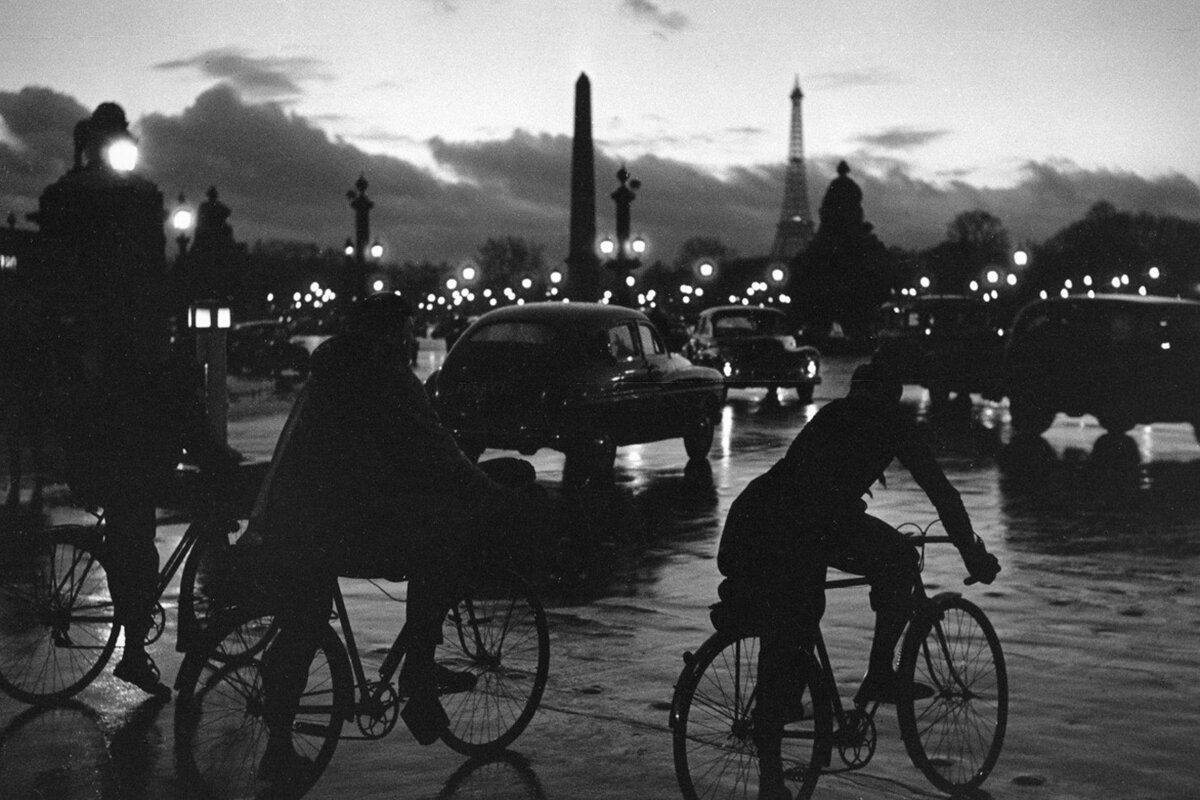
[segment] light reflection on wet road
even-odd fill
[[[1187,425],[1139,427],[1128,437],[1104,436],[1091,419],[1060,419],[1044,437],[1013,439],[1004,407],[977,404],[969,418],[924,425],[944,467],[1004,570],[993,587],[961,588],[962,568],[952,550],[928,552],[925,580],[934,588],[964,590],[993,617],[1008,655],[1013,697],[1008,739],[998,767],[984,787],[993,798],[1200,797],[1200,773],[1192,752],[1200,722],[1200,690],[1195,679],[1200,639],[1200,449]],[[552,668],[542,711],[514,747],[520,756],[495,765],[467,765],[440,744],[422,750],[401,729],[378,743],[346,742],[310,797],[677,797],[665,713],[683,650],[696,648],[710,632],[706,607],[716,599],[715,549],[725,512],[745,483],[772,465],[817,406],[843,393],[853,362],[831,358],[814,406],[763,405],[760,391],[732,391],[707,464],[687,468],[679,440],[620,449],[614,489],[566,497],[561,492],[562,455],[544,452],[532,457],[541,481],[572,519],[563,577],[546,592],[552,631]],[[0,797],[187,797],[170,767],[170,712],[136,711],[131,697],[106,674],[74,707],[44,715],[21,715],[21,706],[0,698]],[[907,761],[892,719],[880,718],[880,748],[867,770],[822,780],[819,797],[919,797],[933,791]],[[864,592],[832,593],[824,623],[842,690],[851,692],[863,669],[871,623]],[[363,653],[387,646],[403,612],[364,582],[345,582]],[[872,512],[894,523],[930,520],[933,510],[908,475],[894,466],[871,502]],[[230,436],[244,451],[268,457],[282,419],[234,421]],[[904,403],[923,420],[924,393],[910,387]],[[168,676],[179,666],[168,644],[155,651]],[[106,761],[93,754],[98,740],[107,743]]]

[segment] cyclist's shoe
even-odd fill
[[[466,692],[473,690],[477,681],[477,675],[468,671],[457,672],[439,664],[434,664],[434,672],[437,694],[441,695]],[[399,680],[399,692],[402,697],[409,697],[416,693],[417,687],[411,677],[402,670]]]
[[[156,699],[162,701],[169,701],[173,695],[171,689],[161,682],[161,675],[153,660],[148,654],[129,654],[122,658],[113,671],[116,678],[136,686]]]
[[[258,768],[258,778],[272,786],[276,790],[272,795],[283,797],[295,792],[300,794],[313,783],[317,776],[317,768],[314,761],[297,753],[288,745],[274,747],[270,740]]]
[[[879,677],[869,673],[864,679],[855,697],[855,705],[864,705],[874,702],[889,704],[895,704],[902,699],[922,700],[934,696],[934,691],[930,686],[917,682],[907,683],[893,672]]]
[[[419,694],[409,699],[400,715],[418,743],[427,746],[438,740],[446,730],[449,724],[448,718],[436,696],[425,694]]]

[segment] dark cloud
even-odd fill
[[[45,187],[64,173],[73,162],[73,131],[76,124],[90,115],[91,111],[69,96],[44,87],[27,87],[17,92],[0,92],[0,116],[8,135],[0,138],[0,204],[0,216],[6,215],[9,210],[33,210],[26,199],[36,198]]]
[[[191,57],[159,63],[153,66],[159,70],[195,70],[206,76],[234,86],[245,95],[258,99],[283,99],[302,95],[301,83],[306,80],[329,78],[321,69],[323,62],[316,59],[300,57],[255,57],[238,48],[220,48],[206,51]]]
[[[567,254],[571,137],[519,131],[499,140],[426,142],[439,170],[436,174],[396,157],[367,153],[320,130],[315,124],[275,103],[248,103],[231,86],[221,85],[204,92],[181,115],[150,115],[134,123],[143,148],[143,171],[170,199],[183,190],[194,203],[213,185],[231,210],[235,234],[241,241],[280,238],[336,247],[353,233],[353,215],[345,195],[360,174],[366,176],[373,201],[372,231],[398,260],[457,260],[472,254],[488,237],[521,236],[544,245],[548,261],[557,262]],[[906,161],[868,153],[814,156],[807,165],[811,207],[815,212],[841,158],[846,157],[864,193],[865,214],[885,244],[910,248],[929,247],[943,239],[947,223],[964,210],[985,209],[1002,220],[1016,241],[1041,241],[1083,216],[1096,201],[1108,200],[1120,209],[1200,219],[1200,185],[1180,173],[1150,178],[1125,172],[1082,169],[1068,162],[1028,162],[1015,186],[985,189],[962,179],[935,182],[914,177]],[[744,256],[761,255],[769,251],[783,198],[784,163],[736,168],[717,176],[695,165],[651,155],[630,160],[626,166],[642,183],[633,207],[633,228],[649,240],[652,259],[672,260],[681,242],[696,235],[717,235]],[[0,213],[33,211],[41,192],[70,166],[73,125],[91,112],[70,98],[44,88],[0,94],[0,114],[13,141],[0,147]],[[596,158],[597,228],[611,233],[618,157],[602,147]]]
[[[655,27],[665,31],[676,32],[681,31],[689,27],[691,23],[688,17],[681,12],[664,10],[656,3],[645,0],[623,0],[621,7],[626,11],[636,17],[651,22]]]
[[[873,147],[890,150],[907,150],[917,148],[944,137],[951,132],[944,129],[919,129],[908,127],[896,127],[873,134],[866,134],[858,137],[858,141]]]

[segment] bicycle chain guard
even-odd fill
[[[357,725],[363,736],[369,739],[378,739],[387,735],[395,727],[399,714],[400,697],[394,686],[389,683],[381,685],[381,681],[373,681],[368,686],[367,697],[375,698],[378,691],[378,701],[372,700],[369,709],[361,711],[357,714]]]

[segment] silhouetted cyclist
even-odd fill
[[[270,782],[303,784],[312,777],[312,763],[293,751],[290,728],[311,661],[329,618],[337,576],[408,578],[406,624],[414,634],[400,677],[401,691],[409,697],[401,716],[422,745],[435,741],[448,724],[437,695],[469,677],[434,668],[434,652],[441,633],[441,620],[461,582],[464,558],[502,536],[512,523],[537,505],[536,493],[515,490],[497,481],[534,487],[532,466],[515,458],[475,464],[463,454],[432,409],[423,387],[410,368],[414,318],[406,300],[383,293],[360,302],[352,312],[347,332],[322,344],[313,354],[311,378],[298,398],[279,441],[252,526],[260,526],[267,553],[284,568],[276,574],[275,598],[280,631],[263,662],[268,740],[259,775]]]
[[[864,364],[854,371],[848,395],[824,405],[799,433],[784,457],[765,473],[751,481],[730,507],[719,548],[718,568],[725,577],[720,594],[735,607],[747,603],[773,619],[790,623],[764,639],[760,659],[760,698],[776,698],[777,707],[787,695],[782,678],[796,649],[811,647],[807,634],[817,626],[824,609],[824,582],[827,565],[869,578],[871,603],[877,617],[868,668],[855,700],[893,703],[906,692],[924,694],[929,687],[901,685],[893,669],[894,651],[910,613],[914,588],[920,577],[917,552],[892,526],[866,513],[864,497],[894,459],[899,459],[930,498],[972,578],[990,584],[1001,567],[973,530],[960,496],[947,479],[927,445],[917,439],[900,406],[901,384],[876,364]],[[770,724],[779,724],[796,709],[762,708]],[[764,763],[764,787],[770,779]],[[774,793],[783,787],[780,773]]]

